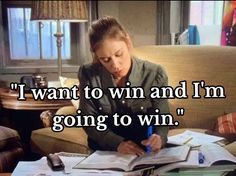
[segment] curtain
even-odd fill
[[[170,1],[157,1],[157,35],[156,44],[161,45],[166,45],[170,44],[171,40],[170,31]]]
[[[76,47],[78,51],[78,57],[77,55],[79,65],[83,65],[84,64],[92,61],[92,58],[90,52],[88,37],[88,29],[92,22],[93,21],[97,19],[98,19],[98,2],[96,1],[87,1],[87,5],[89,14],[89,19],[88,23],[80,23],[80,24],[76,26],[76,30],[78,34],[79,42]]]
[[[181,33],[186,29],[187,29],[189,24],[190,10],[190,1],[180,1],[181,5],[180,6],[180,33]]]
[[[89,1],[90,5],[90,25],[91,23],[91,22],[98,19],[98,1]]]
[[[171,44],[171,33],[181,33],[188,27],[189,21],[189,15],[190,1],[157,1],[157,35],[156,44],[161,45],[167,45]]]

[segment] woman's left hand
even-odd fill
[[[153,152],[158,152],[161,148],[162,144],[162,140],[160,136],[161,135],[153,134],[148,138],[149,139],[143,140],[142,139],[141,144],[147,147],[148,146],[150,146]]]

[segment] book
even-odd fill
[[[199,167],[198,154],[199,153],[198,150],[191,150],[188,156],[186,161],[184,161],[172,163],[159,167],[154,170],[153,175],[162,175],[164,173],[171,171],[175,169],[184,168],[195,168]]]
[[[121,154],[117,152],[113,151],[96,151],[86,158],[77,164],[74,168],[81,169],[106,169],[127,171],[131,171],[156,165],[158,165],[177,162],[181,161],[185,161],[188,155],[190,150],[190,146],[178,146],[176,147],[165,148],[161,149],[158,153],[150,152],[152,153],[145,153],[144,155],[140,156],[128,154]]]
[[[159,167],[154,170],[153,175],[169,175],[164,173],[172,172],[175,168],[176,169],[180,170],[180,175],[188,174],[191,175],[199,174],[199,172],[206,174],[207,172],[208,174],[213,173],[228,172],[233,170],[236,169],[236,158],[225,149],[222,147],[216,144],[212,143],[212,144],[203,145],[198,149],[200,150],[191,150],[186,161],[178,162],[173,163]],[[202,153],[204,156],[204,162],[202,163],[199,162],[199,153]]]
[[[232,172],[236,172],[234,170],[236,169],[236,165],[213,165],[213,166],[202,168],[189,169],[183,168],[185,169],[180,169],[179,174],[179,175],[184,176],[190,176],[188,175],[195,176],[225,176],[230,172],[229,176],[230,175],[232,175]]]
[[[224,148],[216,144],[212,143],[213,144],[202,145],[200,148],[200,152],[202,152],[204,156],[204,162],[198,166],[202,167],[208,167],[213,165],[222,164],[231,164],[236,165],[236,157],[235,157],[229,152]]]
[[[213,143],[219,141],[224,140],[225,138],[212,135],[204,134],[205,133],[196,132],[188,130],[185,130],[183,133],[175,135],[168,137],[168,141],[167,142],[168,144],[183,145],[188,145],[192,147],[196,147],[205,144]]]

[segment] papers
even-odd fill
[[[17,166],[14,171],[13,170],[12,176],[20,176],[18,175],[25,176],[42,176],[40,175],[49,176],[53,176],[51,175],[59,176],[67,174],[73,174],[73,172],[72,168],[75,164],[76,163],[84,159],[86,157],[84,156],[79,155],[75,156],[65,156],[65,153],[63,152],[64,153],[63,156],[60,156],[60,154],[58,154],[65,166],[65,170],[63,171],[58,171],[56,172],[52,171],[50,167],[48,166],[46,157],[43,157],[39,160],[30,162],[26,161],[19,162]]]
[[[22,161],[18,163],[16,168],[15,169],[12,174],[12,176],[62,176],[66,175],[71,176],[117,176],[123,176],[123,173],[121,172],[106,170],[92,170],[72,169],[73,165],[74,166],[79,162],[85,159],[86,155],[77,154],[62,152],[57,154],[59,155],[65,166],[65,170],[63,171],[55,171],[57,172],[52,171],[50,167],[48,166],[46,157],[43,157],[39,160],[30,162],[26,161]]]
[[[176,135],[168,137],[168,142],[166,142],[170,144],[183,145],[188,145],[192,147],[196,147],[205,144],[213,143],[225,139],[222,137],[220,137],[206,134],[197,132],[189,131],[191,130],[187,130],[182,133],[177,135]]]

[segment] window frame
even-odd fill
[[[2,45],[2,59],[0,73],[30,73],[35,72],[40,73],[57,72],[57,59],[53,60],[48,59],[48,60],[44,59],[32,60],[20,59],[22,60],[11,60],[10,55],[10,51],[9,34],[7,14],[7,8],[31,8],[32,4],[32,1],[2,1],[1,7],[2,9],[0,16],[0,18],[2,14],[2,35],[2,40],[3,38]],[[71,72],[78,71],[78,66],[80,63],[79,59],[78,59],[80,55],[79,51],[81,51],[79,44],[80,43],[80,35],[82,35],[78,31],[81,25],[87,29],[87,25],[89,24],[77,23],[70,23],[71,41],[71,58],[66,60],[62,60],[63,68],[63,72]]]

